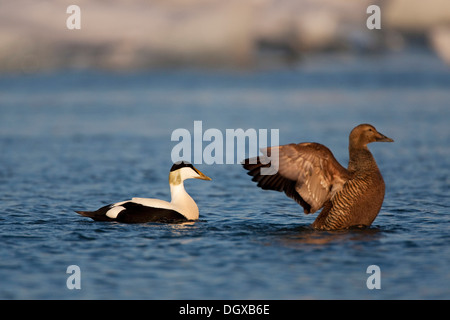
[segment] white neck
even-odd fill
[[[189,220],[197,220],[199,217],[199,211],[197,206],[195,202],[185,190],[183,182],[176,184],[170,184],[171,198],[171,204],[182,214]]]

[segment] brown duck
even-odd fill
[[[243,165],[257,185],[263,189],[283,191],[303,207],[305,214],[313,213],[322,208],[322,210],[312,225],[313,228],[323,230],[335,230],[348,228],[354,226],[370,226],[380,211],[383,202],[385,191],[384,181],[374,158],[366,145],[372,142],[393,142],[393,140],[380,133],[371,124],[360,124],[352,130],[349,137],[349,159],[348,170],[341,166],[327,147],[318,143],[308,143],[292,144],[262,149],[263,156],[244,160]],[[278,170],[275,174],[267,175],[261,174],[261,169],[271,167]]]

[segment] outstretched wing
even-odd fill
[[[287,196],[291,197],[303,207],[305,213],[313,213],[323,207],[325,203],[333,197],[336,192],[342,189],[349,177],[348,171],[338,163],[330,150],[322,144],[314,143],[301,143],[265,148],[260,151],[264,154],[258,157],[247,159],[243,162],[244,168],[248,170],[248,174],[253,176],[252,180],[259,183],[257,185],[263,189],[267,189],[285,192]],[[275,174],[269,175],[261,174],[261,169],[271,167],[271,166],[278,170]]]

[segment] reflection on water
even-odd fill
[[[308,227],[296,227],[294,233],[282,238],[281,242],[286,245],[307,244],[319,245],[352,241],[360,242],[377,240],[381,236],[383,231],[379,228],[375,227],[361,228],[351,228],[346,230],[328,231],[318,231]]]

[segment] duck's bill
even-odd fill
[[[394,142],[394,140],[380,133],[378,133],[379,135],[376,139],[377,142]]]
[[[197,169],[196,170],[199,176],[194,178],[197,178],[195,179],[208,180],[212,180],[212,179],[201,172]]]

